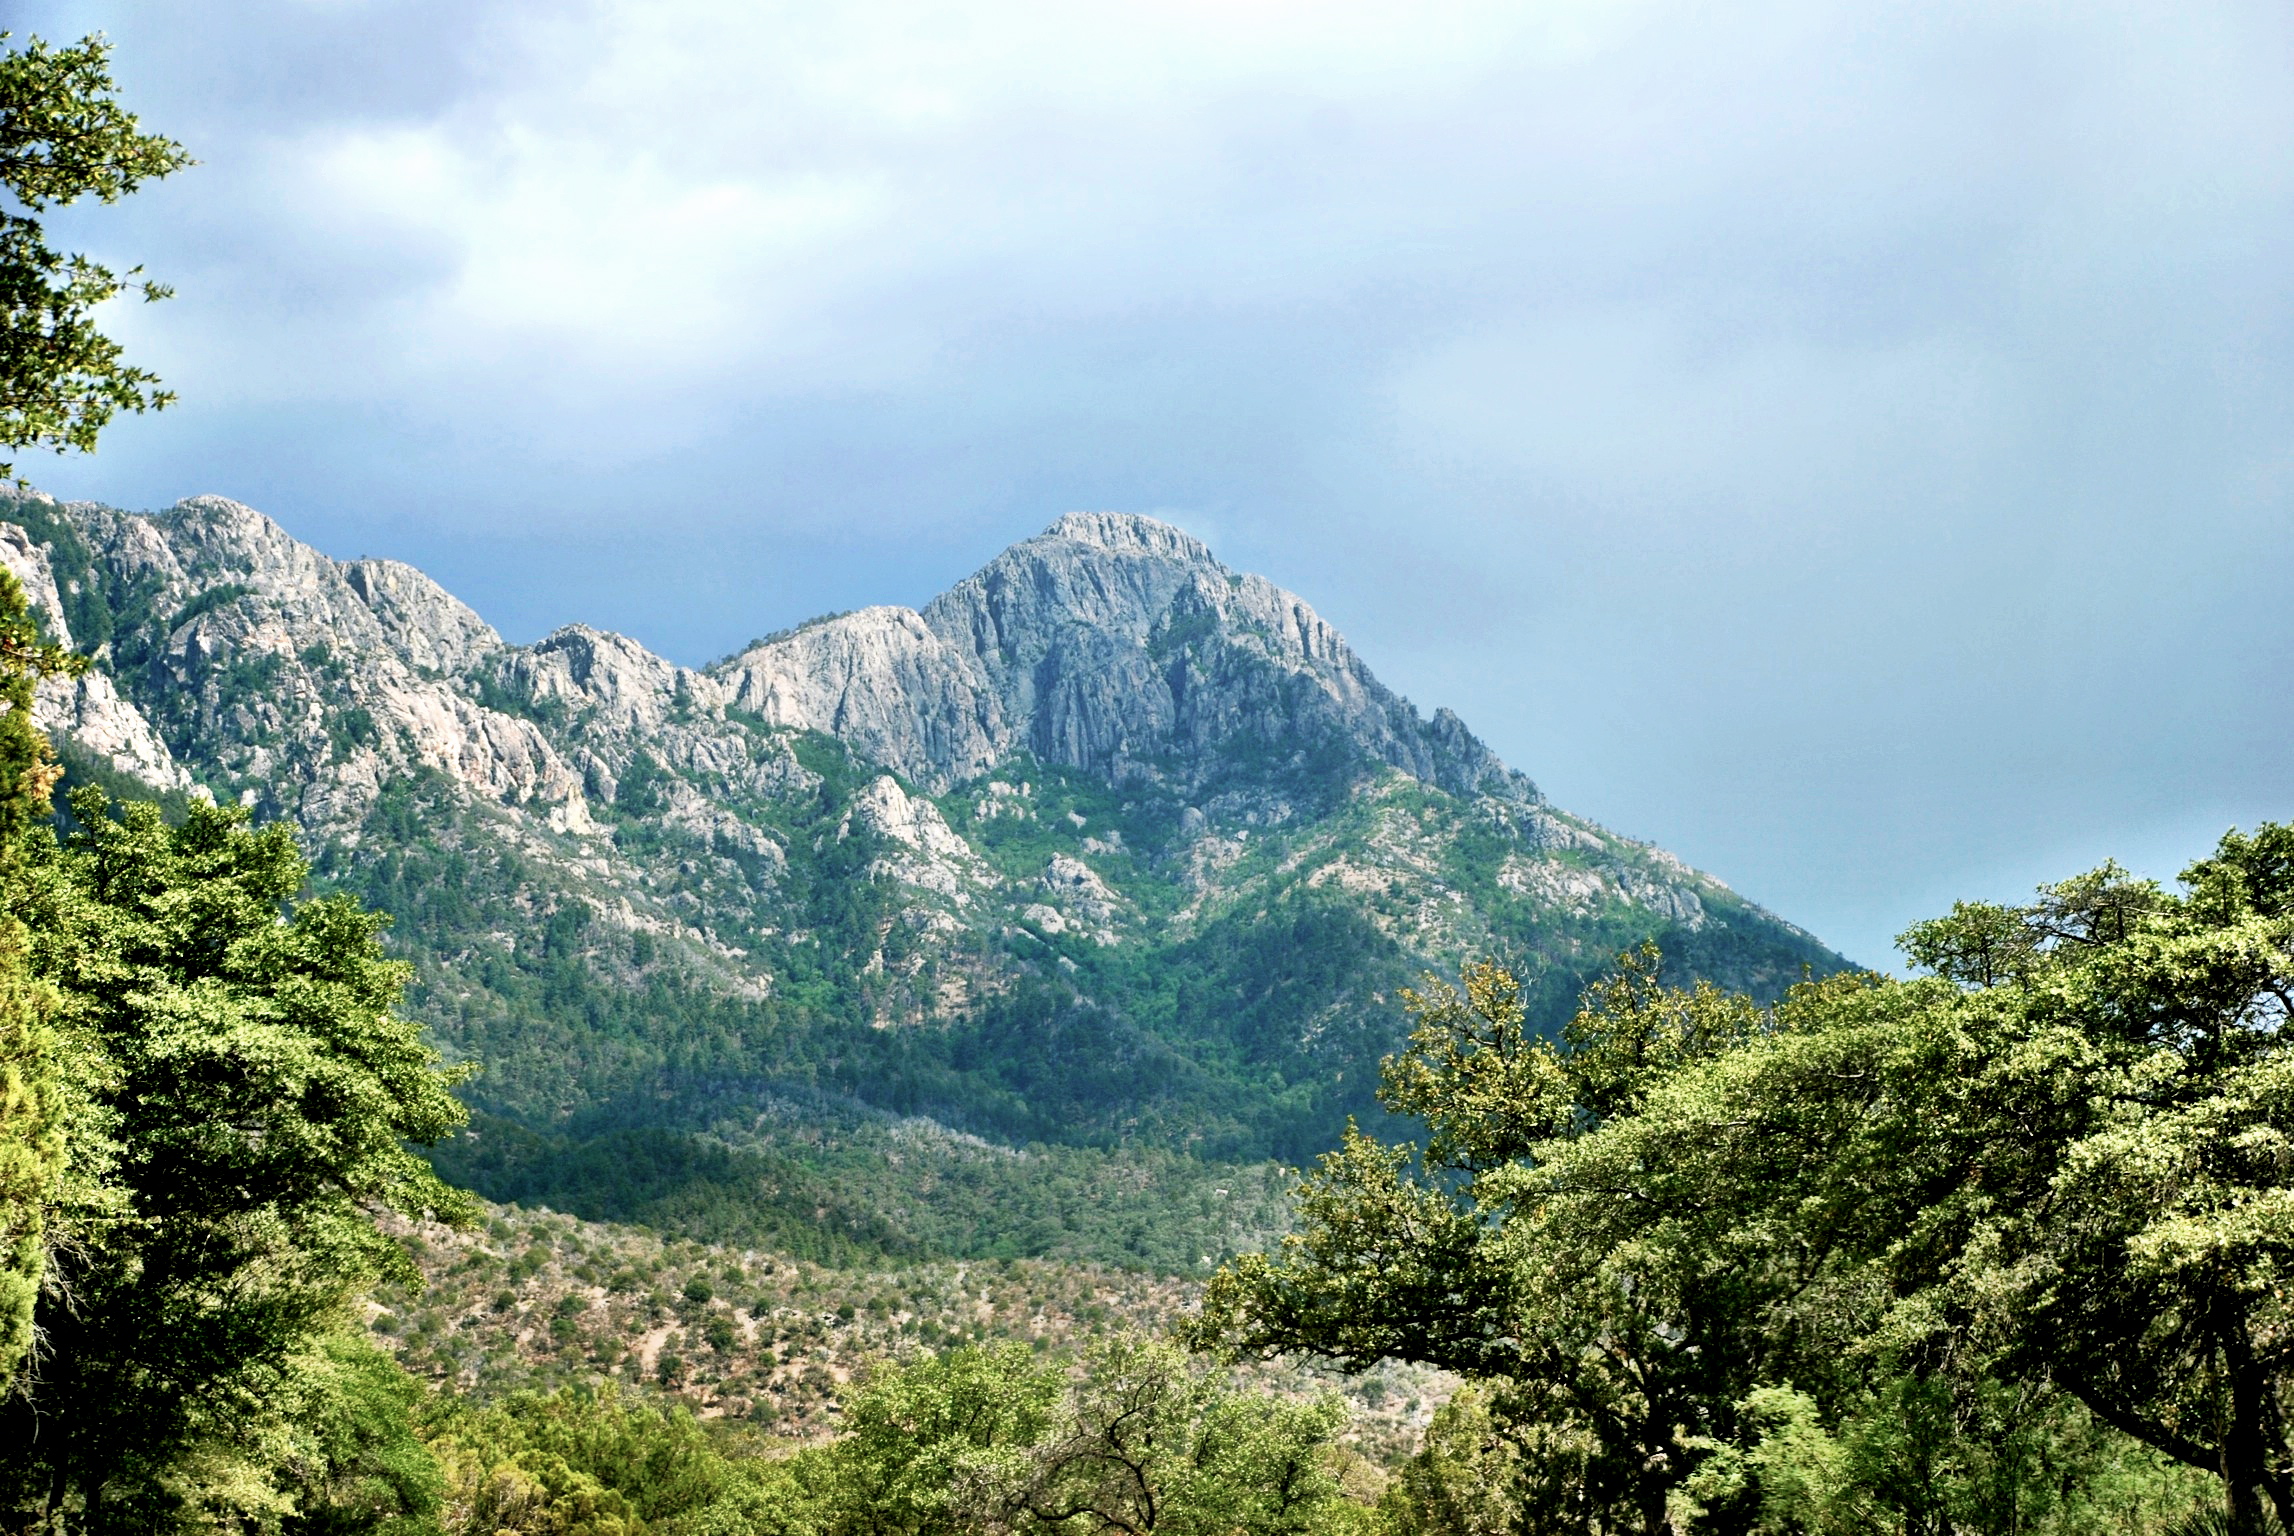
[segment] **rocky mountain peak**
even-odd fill
[[[1063,515],[1043,533],[1013,546],[921,610],[879,606],[815,622],[759,643],[710,671],[730,702],[773,725],[833,733],[913,781],[940,791],[985,773],[1016,753],[1120,778],[1142,775],[1196,786],[1218,777],[1232,761],[1295,766],[1382,762],[1449,789],[1532,799],[1529,782],[1506,768],[1450,714],[1426,721],[1370,674],[1338,632],[1301,599],[1265,579],[1228,570],[1199,539],[1149,516],[1091,511]]]
[[[683,703],[716,709],[724,703],[724,689],[717,681],[662,659],[625,636],[579,623],[562,627],[530,647],[504,653],[498,672],[525,699],[540,705],[561,705],[570,711],[590,710],[606,727],[627,733],[648,734],[658,732]]]
[[[1339,634],[1303,599],[1260,577],[1230,571],[1200,540],[1156,519],[1133,514],[1071,513],[1001,555],[922,610],[923,621],[970,670],[1002,725],[999,753],[1023,748],[1043,760],[1110,773],[1207,781],[1238,756],[1260,765],[1379,761],[1453,790],[1533,799],[1534,787],[1502,764],[1451,715],[1429,722],[1375,679]]]
[[[1002,756],[1011,734],[997,699],[982,687],[977,667],[963,651],[952,647],[913,609],[877,605],[815,623],[767,640],[711,670],[734,706],[755,713],[771,726],[816,730],[835,736],[914,781],[942,788],[985,772]]]
[[[1033,541],[1060,540],[1091,546],[1111,554],[1182,560],[1215,567],[1219,566],[1207,545],[1175,526],[1143,514],[1111,512],[1070,512],[1059,517]]]
[[[806,1021],[982,1029],[1031,1063],[1080,1050],[1110,1067],[1113,1098],[1070,1102],[1067,1076],[1003,1080],[999,1047],[931,1067],[962,1114],[1021,1114],[1014,1135],[1070,1123],[1175,1126],[1188,1144],[1294,1148],[1361,1106],[1389,1035],[1383,997],[1416,966],[1490,952],[1529,955],[1573,998],[1579,971],[1638,934],[1690,939],[1721,976],[1768,986],[1824,951],[1708,878],[1547,805],[1447,710],[1425,717],[1371,674],[1338,631],[1292,592],[1220,564],[1199,539],[1149,517],[1075,513],[1000,554],[923,609],[879,606],[808,622],[704,670],[680,667],[625,636],[578,623],[515,647],[421,573],[391,560],[330,560],[241,503],[203,496],[151,516],[0,491],[0,552],[51,627],[97,657],[86,677],[43,686],[38,709],[74,771],[224,798],[301,823],[325,875],[393,909],[442,1043],[493,1062],[494,1103],[566,1111],[590,1092],[624,1096],[675,1061],[682,1081],[758,1081]],[[1234,1110],[1271,1081],[1283,1109]],[[1248,1059],[1248,1091],[1207,1065]]]

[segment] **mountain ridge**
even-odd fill
[[[1373,746],[1392,765],[1464,793],[1491,788],[1509,798],[1536,800],[1534,785],[1505,767],[1445,708],[1428,721],[1369,674],[1347,642],[1302,599],[1257,576],[1229,571],[1198,538],[1143,514],[1066,513],[1040,534],[1014,545],[920,609],[872,605],[759,643],[708,669],[733,684],[735,701],[779,724],[846,732],[848,707],[876,717],[888,691],[913,692],[909,720],[856,727],[869,755],[941,790],[991,769],[1003,754],[1022,744],[1044,760],[1123,774],[1143,768],[1132,732],[1143,729],[1149,742],[1190,729],[1199,736],[1239,722],[1191,720],[1185,679],[1158,670],[1157,644],[1187,625],[1242,627],[1262,640],[1267,657],[1321,683],[1324,697],[1363,725],[1376,718]],[[817,679],[825,669],[853,676],[848,690],[826,700],[805,698],[793,679]],[[1076,686],[1078,678],[1117,689],[1114,705],[1102,707]],[[1098,563],[1074,558],[1077,549],[1114,557]],[[1275,710],[1286,726],[1297,729],[1295,713]]]
[[[21,493],[1,500],[0,547],[51,627],[99,658],[73,693],[43,690],[40,711],[78,775],[234,801],[301,824],[321,888],[350,889],[398,918],[395,943],[417,969],[410,1004],[448,1054],[487,1063],[472,1101],[501,1126],[481,1175],[530,1192],[555,1153],[512,1170],[499,1149],[672,1126],[725,1147],[779,1148],[766,1184],[836,1160],[821,1136],[899,1156],[888,1127],[920,1114],[995,1142],[1174,1150],[1191,1157],[1304,1156],[1372,1103],[1378,1057],[1400,1041],[1394,994],[1419,971],[1497,954],[1523,973],[1549,1026],[1618,949],[1656,938],[1681,972],[1765,992],[1842,963],[1808,935],[1663,852],[1561,811],[1446,710],[1426,716],[1384,684],[1302,597],[1220,564],[1200,539],[1136,514],[1067,514],[918,609],[876,607],[807,623],[704,668],[682,667],[613,632],[573,623],[520,647],[411,565],[328,559],[241,503],[200,496],[152,516]],[[972,1156],[957,1139],[923,1160],[946,1176]]]

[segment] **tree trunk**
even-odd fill
[[[2265,1429],[2270,1384],[2265,1373],[2254,1364],[2247,1339],[2240,1333],[2224,1341],[2229,1370],[2231,1415],[2222,1437],[2222,1476],[2227,1494],[2230,1536],[2266,1536],[2268,1529],[2265,1498],[2269,1477],[2269,1460]]]

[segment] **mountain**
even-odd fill
[[[1377,1060],[1402,1037],[1394,993],[1423,970],[1497,954],[1530,980],[1538,1017],[1555,1024],[1620,948],[1654,937],[1677,971],[1764,993],[1842,963],[1814,939],[1665,853],[1557,809],[1447,711],[1421,717],[1298,596],[1220,564],[1199,540],[1144,516],[1071,513],[918,610],[881,606],[809,621],[696,671],[582,624],[516,647],[421,572],[389,560],[332,561],[235,501],[199,496],[153,516],[19,492],[0,500],[0,557],[22,578],[51,634],[98,658],[86,678],[46,686],[38,711],[76,780],[236,801],[303,827],[321,887],[349,889],[394,914],[418,1012],[447,1053],[483,1064],[468,1089],[481,1129],[440,1158],[490,1194],[722,1234],[759,1231],[830,1256],[876,1250],[1058,1252],[1183,1265],[1264,1234],[1266,1183],[1244,1165],[1312,1156],[1351,1114],[1373,1115]]]

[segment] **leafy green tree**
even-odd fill
[[[1531,1500],[1515,1426],[1492,1410],[1488,1391],[1470,1383],[1460,1388],[1432,1417],[1418,1452],[1401,1465],[1379,1502],[1378,1513],[1387,1536],[1509,1536],[1523,1528]]]
[[[445,1488],[443,1469],[416,1432],[424,1391],[394,1360],[363,1340],[341,1334],[321,1341],[308,1407],[293,1427],[285,1480],[295,1492],[294,1509],[280,1521],[281,1536],[423,1536],[438,1529]]]
[[[631,1536],[657,1528],[755,1531],[760,1536],[790,1528],[766,1513],[789,1506],[768,1487],[786,1470],[742,1466],[718,1446],[688,1411],[627,1396],[609,1385],[596,1389],[567,1388],[550,1394],[524,1393],[483,1406],[449,1398],[435,1405],[427,1441],[447,1471],[446,1528],[454,1536],[488,1536],[507,1530],[534,1536]]]
[[[1906,935],[1907,954],[1963,990],[1952,1015],[1978,1044],[1955,1117],[1973,1147],[1950,1264],[1913,1298],[1942,1328],[1998,1350],[2006,1369],[2056,1380],[2101,1421],[2222,1482],[2234,1531],[2263,1530],[2266,1509],[2294,1527],[2294,1447],[2287,1410],[2294,1332],[2294,1031],[2294,826],[2266,824],[2250,835],[2232,832],[2170,892],[2112,866],[2048,889],[2027,907],[1965,906]]]
[[[51,993],[28,972],[26,928],[10,915],[0,913],[0,1393],[6,1393],[32,1342],[34,1303],[44,1273],[45,1210],[63,1166],[63,1140],[50,1013]],[[12,574],[0,569],[0,892],[22,889],[29,836],[47,815],[50,791],[58,774],[48,743],[31,718],[38,679],[80,666],[41,637],[21,587]]]
[[[1343,1404],[1332,1394],[1304,1403],[1237,1391],[1218,1380],[1206,1363],[1161,1340],[1118,1340],[1092,1354],[1071,1393],[1064,1434],[1041,1447],[1016,1509],[1028,1527],[1081,1536],[1304,1536],[1356,1526],[1359,1512],[1342,1487],[1334,1441],[1348,1418]]]
[[[46,244],[36,213],[92,195],[107,203],[187,163],[179,145],[144,133],[116,101],[104,40],[94,36],[61,50],[34,39],[20,49],[0,49],[0,178],[18,209],[0,212],[0,454],[28,446],[88,450],[117,411],[156,408],[169,402],[150,373],[124,365],[120,348],[94,327],[93,308],[127,289],[138,272],[119,275],[83,257],[60,255]],[[63,1164],[60,1113],[43,991],[24,971],[24,930],[12,921],[0,921],[0,1394],[8,1391],[32,1341],[34,1305],[45,1263],[44,1211]],[[25,835],[45,817],[56,774],[46,740],[31,724],[32,695],[39,677],[84,666],[44,642],[14,577],[0,571],[0,864],[0,886],[18,878]],[[143,282],[146,299],[163,297],[165,289]],[[0,461],[0,479],[13,474],[13,465]]]
[[[1033,1454],[1054,1432],[1062,1382],[1058,1369],[1038,1363],[1027,1346],[1015,1343],[988,1348],[958,1348],[902,1366],[886,1365],[874,1374],[846,1411],[847,1433],[830,1451],[838,1507],[824,1529],[838,1536],[956,1536],[998,1516],[1030,1474]]]
[[[1658,986],[1651,957],[1631,957],[1555,1043],[1529,1033],[1510,976],[1487,966],[1413,1001],[1420,1027],[1385,1075],[1384,1098],[1427,1127],[1423,1151],[1351,1133],[1302,1188],[1302,1230],[1278,1256],[1239,1260],[1212,1282],[1197,1335],[1244,1352],[1304,1351],[1358,1366],[1386,1356],[1427,1360],[1483,1381],[1519,1455],[1520,1530],[2068,1530],[2093,1528],[2096,1508],[2171,1510],[2192,1488],[2171,1462],[2218,1479],[2236,1531],[2260,1531],[2288,1491],[2284,1393],[2293,1333],[2283,1303],[2294,1205],[2294,1069],[2283,1035],[2294,973],[2294,830],[2267,826],[2187,870],[2179,896],[2110,868],[2052,888],[2028,908],[1965,907],[1906,936],[1928,978],[1839,977],[1800,985],[1769,1011],[1712,991]]]
[[[405,970],[381,952],[381,918],[342,898],[293,902],[306,870],[287,827],[251,828],[244,810],[199,806],[176,828],[146,803],[113,808],[92,788],[72,796],[78,833],[32,858],[16,917],[29,931],[32,972],[56,990],[66,1168],[47,1209],[49,1272],[36,1311],[44,1348],[36,1370],[0,1408],[0,1498],[27,1517],[93,1532],[155,1524],[186,1503],[204,1465],[258,1483],[281,1452],[282,1419],[308,1404],[313,1360],[356,1296],[384,1275],[418,1283],[403,1253],[376,1229],[375,1211],[462,1218],[469,1198],[442,1186],[407,1143],[433,1141],[459,1126],[464,1114],[414,1025],[394,1012]]]
[[[140,278],[140,267],[120,274],[81,255],[59,253],[48,244],[37,214],[92,196],[107,204],[190,163],[180,144],[142,131],[137,118],[118,103],[105,39],[94,35],[61,49],[36,38],[0,54],[0,178],[19,211],[0,211],[0,453],[30,447],[88,451],[117,412],[161,408],[173,400],[150,372],[124,363],[122,348],[97,328],[94,310],[132,288],[149,301],[167,297],[168,289]],[[13,475],[14,465],[0,461],[0,478]]]
[[[1728,1276],[1587,1226],[1533,1189],[1551,1162],[1604,1125],[1629,1121],[1668,1073],[1752,1037],[1762,1020],[1754,1005],[1704,984],[1686,993],[1662,987],[1653,950],[1627,955],[1616,978],[1593,988],[1559,1044],[1532,1033],[1515,978],[1492,963],[1469,968],[1459,988],[1437,983],[1404,999],[1416,1022],[1407,1050],[1387,1063],[1380,1097],[1427,1127],[1425,1147],[1384,1144],[1352,1128],[1300,1188],[1300,1229],[1275,1256],[1247,1255],[1215,1276],[1192,1334],[1196,1341],[1248,1354],[1306,1352],[1356,1369],[1388,1357],[1427,1362],[1491,1384],[1517,1435],[1528,1530],[1661,1529],[1699,1443],[1728,1428],[1712,1412],[1759,1379],[1760,1346],[1740,1328],[1744,1310]]]

